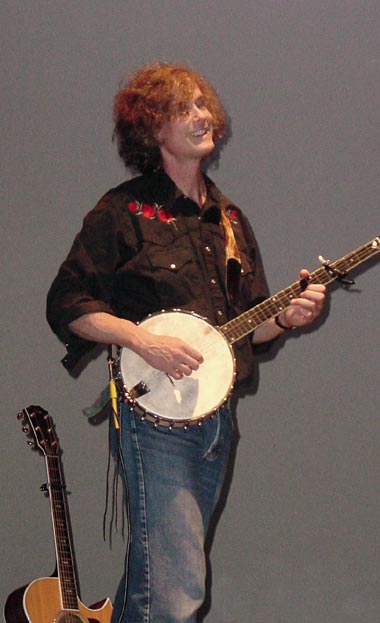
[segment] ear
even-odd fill
[[[165,134],[165,126],[163,126],[157,130],[154,135],[154,138],[159,146],[163,143]]]

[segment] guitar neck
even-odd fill
[[[48,480],[48,484],[56,551],[58,574],[61,588],[62,604],[63,609],[74,610],[78,609],[78,590],[73,551],[71,532],[69,526],[69,521],[67,499],[62,467],[59,454],[45,457],[46,461]]]
[[[298,298],[304,288],[302,282],[297,281],[275,295],[269,298],[223,325],[220,329],[231,345],[232,344],[252,332],[270,319],[273,318],[290,306],[293,299]],[[380,251],[380,238],[376,237],[354,251],[341,258],[333,263],[327,263],[310,274],[307,283],[318,283],[327,285],[336,280],[343,277],[351,270]]]

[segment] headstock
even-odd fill
[[[35,448],[38,448],[44,456],[57,456],[59,453],[59,445],[52,419],[46,410],[39,406],[31,405],[20,412],[17,417],[25,422],[22,430],[31,437],[30,445]]]

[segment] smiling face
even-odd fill
[[[164,165],[169,162],[183,163],[191,160],[195,160],[199,162],[209,155],[214,148],[212,115],[206,106],[205,100],[199,87],[196,87],[185,111],[172,119],[166,121],[157,134],[157,138]]]

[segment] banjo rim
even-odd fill
[[[188,417],[178,418],[174,418],[169,415],[158,414],[143,405],[139,399],[132,396],[126,385],[123,373],[124,354],[131,351],[126,347],[119,347],[117,367],[118,368],[117,377],[120,393],[123,401],[129,403],[142,420],[146,420],[152,423],[157,427],[162,426],[170,429],[175,428],[182,428],[186,429],[196,425],[201,426],[203,421],[215,417],[216,411],[226,403],[231,395],[236,379],[236,365],[234,353],[232,347],[218,326],[213,325],[207,318],[193,311],[175,308],[168,310],[160,310],[149,315],[137,324],[139,326],[152,320],[159,316],[166,317],[173,314],[188,315],[201,321],[210,327],[222,340],[227,347],[231,358],[232,368],[231,377],[228,386],[223,393],[211,408],[204,412]]]

